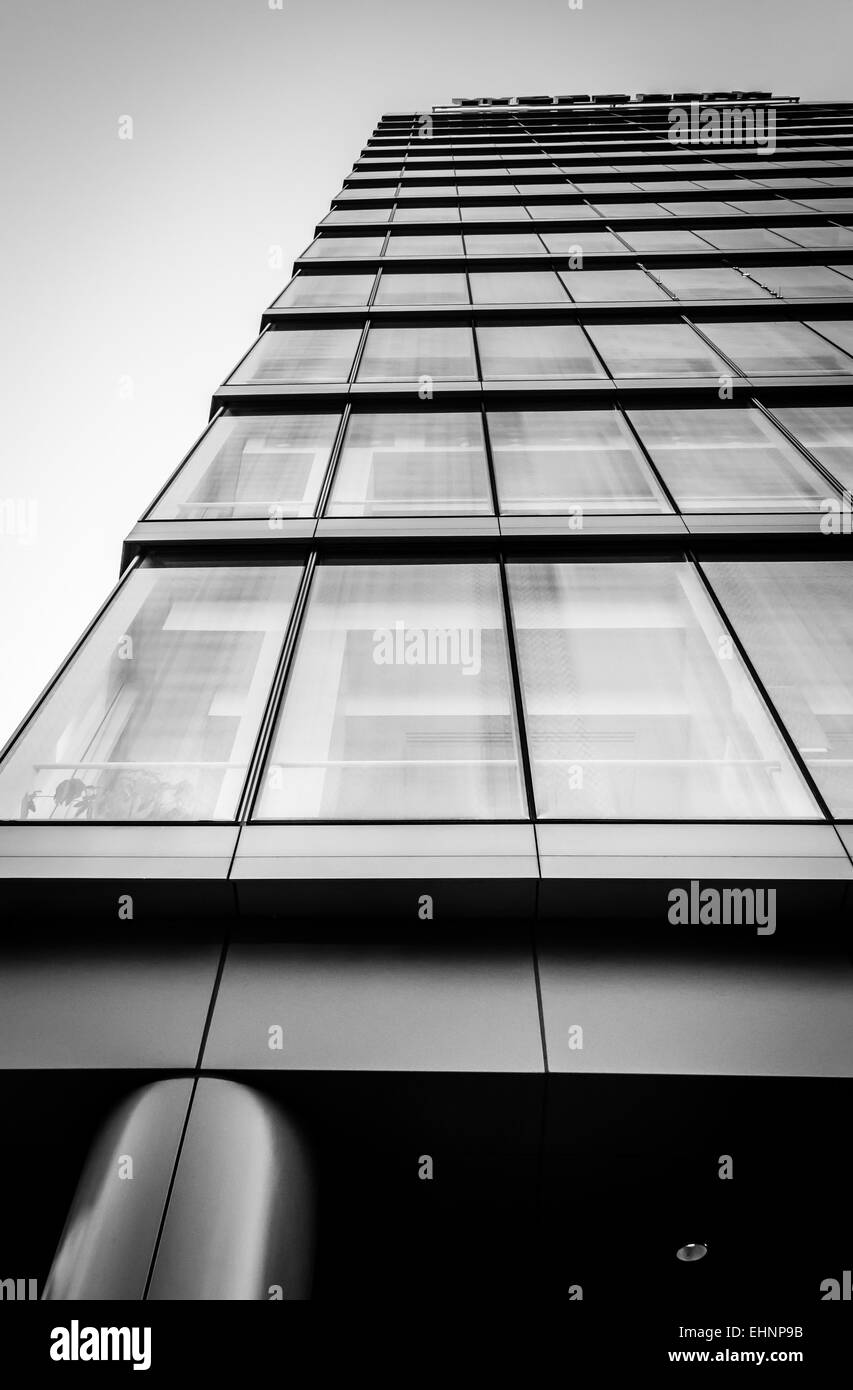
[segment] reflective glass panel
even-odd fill
[[[469,303],[465,273],[390,273],[386,271],[381,276],[374,303],[384,305],[456,304]]]
[[[704,568],[789,733],[834,815],[844,820],[853,817],[853,566],[843,561],[709,561]]]
[[[396,328],[371,327],[357,373],[358,381],[416,381],[424,376],[439,380],[477,380],[472,332],[469,327],[449,325],[421,325]]]
[[[229,380],[235,384],[264,383],[288,383],[334,381],[347,381],[361,333],[360,329],[289,329],[280,331],[270,330],[261,337]]]
[[[484,448],[481,415],[471,412],[424,412],[352,414],[325,515],[335,517],[360,516],[417,516],[489,514],[493,511]]]
[[[380,565],[376,564],[317,566],[256,812],[260,819],[379,820],[488,819],[526,817],[498,570],[492,563]]]
[[[578,269],[559,272],[573,300],[581,302],[615,302],[663,300],[669,298],[652,278],[639,269],[611,270],[589,270]]]
[[[150,515],[153,520],[219,520],[313,516],[339,420],[338,414],[223,416],[216,418]]]
[[[132,572],[10,752],[0,772],[0,818],[50,822],[230,820],[234,817],[301,573],[300,568],[273,567],[141,568]]]
[[[659,324],[590,324],[587,331],[614,377],[657,377],[718,376],[731,370],[688,325],[676,323]]]
[[[380,256],[385,236],[361,236],[353,237],[320,235],[304,252],[304,258],[348,259]]]
[[[363,306],[367,304],[374,281],[373,272],[365,275],[298,275],[275,302],[275,307],[317,306]]]
[[[668,512],[670,507],[618,412],[610,410],[594,411],[545,410],[541,411],[490,411],[487,416],[501,513],[568,515],[582,518],[585,513]]]
[[[548,270],[538,271],[495,272],[471,272],[470,277],[471,290],[474,303],[512,303],[567,302],[566,292],[555,272]]]
[[[724,627],[695,570],[685,562],[509,563],[508,571],[538,815],[544,817],[654,819],[666,820],[817,817],[818,811],[785,744],[735,648],[727,660],[720,659],[721,638],[731,646]]]
[[[581,329],[575,325],[563,324],[515,325],[505,326],[483,326],[476,328],[483,379],[600,377],[605,375]]]
[[[848,373],[853,371],[853,361],[801,323],[791,322],[708,322],[702,324],[703,330],[714,343],[733,360],[746,375],[833,373]],[[835,329],[837,324],[821,324],[821,330]]]
[[[849,492],[853,492],[853,406],[823,406],[805,408],[774,408],[773,413],[781,422],[841,484]]]
[[[809,464],[759,410],[732,408],[716,409],[629,410],[629,417],[680,508],[685,512],[726,511],[801,511],[818,509],[831,491],[826,480]]]

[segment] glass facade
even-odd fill
[[[796,135],[775,150],[680,149],[662,132],[654,102],[627,120],[618,102],[579,111],[562,105],[437,111],[429,142],[406,117],[389,117],[350,173],[261,324],[261,335],[216,395],[210,424],[126,541],[126,579],[0,763],[0,816],[10,821],[452,821],[525,820],[780,821],[853,818],[850,747],[851,655],[847,554],[853,532],[853,317],[852,147]]]

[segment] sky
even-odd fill
[[[847,0],[584,0],[468,0],[41,0],[4,0],[0,28],[0,184],[3,196],[0,316],[0,745],[23,717],[118,578],[121,542],[203,427],[213,392],[257,334],[261,311],[277,294],[382,113],[441,105],[457,95],[751,88],[812,100],[852,100],[853,4]]]

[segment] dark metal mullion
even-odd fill
[[[686,313],[682,313],[681,321],[695,332],[707,346],[731,368],[731,375],[744,381],[749,379],[746,373],[720,348],[701,329]],[[749,320],[737,319],[733,322],[748,322]],[[773,319],[767,322],[773,322],[786,321]]]
[[[621,401],[617,398],[614,408],[622,418],[627,429],[638,446],[643,457],[673,509],[674,514],[679,516],[683,515],[675,497],[649,451],[643,441]]]
[[[813,319],[812,324],[806,324],[802,315],[796,321],[813,332],[836,351],[841,353],[851,360],[853,360],[853,350],[849,351],[835,342],[819,329],[812,326],[815,321]],[[828,320],[817,320],[819,324],[830,323],[842,320],[826,319]],[[818,307],[814,301],[810,301],[814,307]],[[802,301],[797,301],[797,307],[804,302]]]
[[[348,399],[344,404],[332,444],[327,466],[318,496],[313,515],[317,520],[323,516],[339,461],[343,440],[351,412],[351,403]]]
[[[780,732],[785,743],[825,819],[831,823],[835,819],[799,751],[789,731],[738,633],[733,620],[727,613],[703,567],[703,562],[698,560],[692,545],[686,551],[726,631],[730,634],[738,652],[761,698]]]
[[[348,388],[356,381],[357,375],[363,355],[371,323],[369,311],[365,311],[365,315],[361,331],[361,336],[356,348],[350,370],[344,385]]]
[[[316,564],[317,552],[312,548],[304,568],[284,633],[278,659],[264,710],[250,757],[244,785],[237,804],[235,819],[242,827],[252,813],[263,771],[270,751],[281,700]]]
[[[767,408],[757,397],[753,397],[750,404],[761,412],[763,416],[768,419],[774,428],[782,434],[823,478],[843,495],[847,490],[821,461],[811,453],[807,446],[801,442],[781,420],[777,419],[772,410]]]
[[[481,426],[483,433],[484,445],[487,468],[494,512],[500,532],[500,510],[499,497],[491,443],[488,419],[487,403],[484,398],[481,402]]]
[[[528,809],[528,817],[535,827],[536,815],[535,788],[527,738],[527,719],[518,658],[514,617],[511,605],[504,555],[501,548],[498,561],[504,613],[506,638],[512,684],[522,770]]]
[[[617,379],[611,371],[606,361],[601,354],[587,331],[586,323],[578,318],[575,325],[580,329],[594,356],[603,367],[607,379],[614,383],[614,388]],[[580,380],[584,378],[569,378],[576,380]],[[577,305],[578,309],[583,306]],[[573,303],[578,304],[574,300]]]

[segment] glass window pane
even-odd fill
[[[735,648],[730,659],[720,660],[720,639],[728,634],[693,567],[685,563],[594,562],[509,564],[508,571],[538,815],[542,817],[672,819],[817,817],[817,808]]]
[[[361,333],[359,329],[290,329],[281,331],[266,331],[228,381],[234,384],[347,381]]]
[[[782,236],[801,246],[823,248],[823,247],[838,248],[853,246],[853,228],[814,225],[812,226],[793,226],[774,229]]]
[[[826,320],[824,321],[808,321],[807,327],[813,329],[848,354],[853,354],[853,320]],[[834,370],[846,372],[853,370],[853,365],[849,359],[837,354],[839,364]]]
[[[573,232],[547,232],[543,230],[542,239],[549,252],[553,254],[583,255],[606,254],[625,254],[625,245],[610,232],[594,232],[579,229]]]
[[[375,300],[375,304],[386,305],[455,304],[469,303],[465,273],[390,273],[386,271],[381,276]]]
[[[567,295],[559,279],[552,270],[537,271],[495,272],[471,272],[470,277],[471,290],[474,303],[512,303],[567,302]]]
[[[367,304],[374,281],[373,272],[365,275],[298,275],[275,302],[275,307],[316,306],[362,306]]]
[[[769,695],[834,815],[840,818],[853,818],[853,567],[844,561],[798,563],[794,561],[710,561],[705,570]]]
[[[218,416],[151,513],[152,520],[219,520],[313,516],[339,421],[338,414]]]
[[[572,515],[582,517],[584,513],[667,512],[672,510],[617,411],[489,411],[488,418],[492,452],[501,513],[508,514]]]
[[[758,250],[769,249],[790,249],[790,244],[783,236],[769,229],[739,226],[731,229],[703,228],[701,232],[702,238],[718,249],[754,249]],[[784,229],[784,235],[788,235],[789,229]]]
[[[459,223],[460,219],[458,208],[441,206],[431,207],[402,207],[398,206],[395,212],[393,221],[395,227],[400,224],[429,222],[434,223]]]
[[[357,376],[358,381],[414,381],[425,376],[438,380],[476,380],[477,376],[471,328],[463,326],[422,326],[395,328],[370,328]]]
[[[543,247],[536,233],[511,233],[466,233],[464,237],[467,255],[532,255],[543,254]]]
[[[656,251],[707,251],[706,243],[692,232],[686,229],[658,230],[643,230],[625,229],[620,234],[629,247],[637,251],[651,252]]]
[[[352,414],[325,514],[331,517],[488,514],[493,513],[480,415],[472,412],[421,412],[400,414]]]
[[[728,367],[689,326],[677,323],[653,324],[588,325],[588,332],[614,377],[657,377],[717,376],[731,372]]]
[[[831,373],[853,371],[853,362],[802,324],[794,322],[709,322],[702,325],[709,338],[736,363],[746,375]],[[821,327],[837,327],[833,324]]]
[[[487,326],[476,328],[483,379],[600,377],[605,375],[580,327],[565,324],[551,325],[533,325]]]
[[[664,207],[656,203],[614,203],[599,203],[593,204],[595,212],[602,217],[611,218],[619,218],[642,219],[655,217],[660,218],[667,218],[672,214]]]
[[[558,220],[576,222],[587,219],[597,219],[597,215],[586,204],[549,203],[545,204],[532,204],[527,206],[527,211],[531,218],[538,222]]]
[[[390,220],[393,208],[391,204],[382,207],[362,208],[349,208],[334,210],[327,214],[321,221],[321,225],[328,226],[343,225],[355,223],[367,224],[374,223],[384,223]]]
[[[853,282],[825,266],[794,266],[773,264],[746,268],[748,274],[770,290],[787,298],[802,297],[831,297],[840,298],[853,296]]]
[[[674,200],[662,204],[665,210],[673,215],[685,217],[705,217],[732,216],[736,210],[733,204],[722,200]]]
[[[517,221],[529,222],[529,214],[524,206],[506,204],[502,205],[476,205],[464,206],[460,209],[462,222],[472,222],[483,221],[494,222]]]
[[[229,820],[234,817],[301,573],[296,567],[141,568],[132,573],[10,753],[0,771],[0,818],[48,821],[184,821]]]
[[[734,299],[766,298],[768,291],[734,268],[697,266],[683,269],[657,268],[655,272],[663,283],[680,299],[707,299],[711,300]]]
[[[629,410],[630,419],[681,510],[689,512],[720,511],[794,511],[817,510],[832,490],[826,480],[808,464],[759,410],[727,407],[722,409]]]
[[[484,819],[526,817],[497,565],[485,564],[333,565],[317,567],[256,814],[261,819],[381,820]]]
[[[799,205],[824,214],[834,214],[839,213],[848,214],[853,212],[853,198],[849,197],[830,198],[799,199]],[[791,204],[791,208],[795,209],[796,205]]]
[[[405,199],[431,197],[456,197],[456,185],[452,183],[444,183],[442,184],[421,184],[408,186],[404,185],[400,188],[398,196]]]
[[[560,271],[560,275],[573,300],[581,302],[610,301],[615,302],[665,300],[669,297],[652,278],[639,269],[611,270],[578,270]]]
[[[853,492],[853,407],[835,406],[820,406],[807,408],[774,408],[773,412],[782,423],[841,484],[849,492]]]
[[[303,253],[305,258],[322,258],[341,259],[375,257],[380,255],[385,236],[357,236],[351,237],[321,235]]]
[[[420,259],[428,257],[461,256],[463,252],[462,237],[457,235],[429,234],[421,235],[392,233],[385,254],[390,257],[408,257]]]
[[[731,199],[731,208],[746,214],[766,216],[802,214],[809,204],[801,201],[792,201],[780,197],[776,198],[742,200],[736,199]]]

